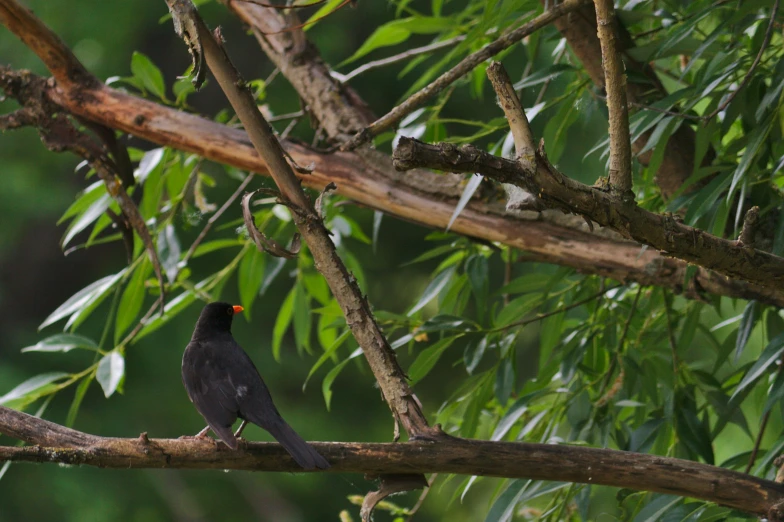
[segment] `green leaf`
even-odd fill
[[[744,376],[741,382],[734,391],[730,399],[731,401],[737,396],[746,388],[757,381],[768,368],[776,362],[784,351],[784,334],[780,334],[769,342],[757,360]]]
[[[165,85],[162,73],[147,56],[137,51],[132,54],[131,65],[131,71],[134,77],[139,80],[144,87],[162,100],[166,100],[165,89]]]
[[[493,385],[494,381],[492,372],[486,372],[482,378],[475,392],[471,394],[468,405],[464,414],[460,431],[461,435],[466,438],[471,438],[475,435],[480,415],[482,411],[489,401],[493,392]]]
[[[412,34],[410,30],[400,25],[397,21],[393,21],[379,27],[372,33],[352,56],[342,62],[339,67],[349,64],[377,49],[383,47],[396,45],[405,42]]]
[[[162,326],[167,323],[196,300],[196,295],[192,290],[187,290],[176,297],[168,301],[165,306],[163,316],[157,314],[149,321],[145,325],[135,337],[134,342],[136,342],[147,335],[155,331]],[[196,285],[195,288],[197,291],[202,289],[206,285],[207,279]]]
[[[501,311],[497,316],[495,322],[496,327],[506,326],[512,323],[520,320],[529,312],[536,307],[542,297],[540,294],[530,294],[519,297],[513,300],[505,307]]]
[[[449,282],[457,269],[454,267],[450,267],[440,273],[429,283],[420,299],[407,314],[409,317],[426,306],[429,302],[435,298],[438,294]]]
[[[99,363],[96,374],[97,379],[102,388],[106,398],[110,397],[116,390],[125,374],[125,361],[123,356],[115,349],[104,356]]]
[[[174,226],[168,223],[163,230],[158,234],[157,247],[160,260],[162,266],[170,283],[175,283],[178,270],[178,265],[181,252],[180,244],[177,238]]]
[[[310,370],[308,375],[303,385],[303,391],[304,391],[309,380],[322,365],[333,356],[340,346],[351,336],[351,329],[346,329],[324,352]]]
[[[95,373],[91,373],[90,375],[82,379],[77,388],[74,395],[74,398],[69,409],[65,425],[70,428],[74,425],[81,403],[90,385],[94,378]]]
[[[481,254],[477,254],[468,259],[466,266],[466,273],[473,293],[476,299],[477,311],[481,318],[484,314],[489,291],[489,266],[488,259]]]
[[[567,64],[555,64],[536,71],[520,81],[514,84],[514,89],[519,91],[519,90],[527,88],[551,81],[567,71],[576,71],[575,67]]]
[[[250,248],[244,255],[239,264],[238,273],[238,282],[240,299],[240,303],[243,307],[245,316],[250,321],[251,313],[251,309],[256,298],[259,294],[264,277],[265,259],[263,253],[254,248]]]
[[[94,201],[70,223],[62,240],[60,247],[65,248],[78,233],[84,230],[104,214],[104,213],[110,206],[112,202],[111,196],[102,189],[102,193],[99,193],[97,199]],[[83,198],[92,198],[92,193],[84,194]]]
[[[322,391],[328,412],[330,409],[332,394],[332,389],[331,389],[333,382],[346,365],[350,362],[351,358],[348,358],[337,365],[326,375],[322,385]]]
[[[485,519],[485,522],[507,522],[511,521],[520,498],[532,481],[524,479],[515,479],[510,481],[507,487],[504,491],[496,500],[491,507]]]
[[[494,293],[497,295],[524,293],[537,292],[544,289],[549,282],[538,273],[532,273],[515,279]]]
[[[69,374],[62,372],[52,372],[35,376],[23,382],[7,393],[0,397],[0,405],[4,405],[8,406],[10,402],[23,398],[31,397],[33,399],[26,402],[27,404],[40,397],[41,390],[54,382],[69,376]]]
[[[446,230],[449,231],[456,220],[462,212],[466,205],[468,204],[484,178],[481,174],[473,174],[469,179],[464,188],[460,198],[453,212],[447,225]]]
[[[192,256],[193,259],[215,251],[227,248],[243,246],[245,242],[238,239],[220,239],[201,244],[197,247]]]
[[[754,127],[748,138],[748,144],[733,176],[729,191],[726,198],[728,203],[732,203],[735,195],[735,190],[754,160],[757,156],[773,126],[774,117],[778,114],[771,112],[764,122]]]
[[[119,342],[122,336],[135,321],[142,307],[146,293],[145,282],[152,270],[152,265],[144,253],[145,256],[140,265],[134,272],[127,285],[120,299],[116,315],[114,338],[115,345]]]
[[[495,394],[500,406],[505,407],[514,389],[514,384],[515,380],[514,369],[511,358],[504,358],[497,367],[495,386]]]
[[[412,385],[416,384],[429,373],[438,361],[445,350],[450,347],[459,336],[452,336],[440,340],[424,350],[419,354],[410,367],[408,373]]]
[[[61,333],[49,337],[31,346],[26,347],[21,350],[22,353],[31,352],[67,352],[73,349],[78,348],[86,349],[96,351],[98,350],[98,346],[93,340],[81,335],[66,333]]]
[[[464,353],[464,362],[468,374],[472,374],[482,359],[488,344],[488,338],[484,336],[479,339],[468,343]]]
[[[284,300],[279,311],[273,330],[273,335],[272,350],[274,359],[280,363],[280,356],[282,341],[283,337],[288,329],[293,317],[294,311],[294,303],[297,286],[295,285]]]
[[[644,506],[633,520],[633,522],[655,522],[663,519],[663,515],[674,506],[683,500],[682,497],[680,497],[669,495],[663,495],[657,494],[654,499]]]
[[[383,216],[383,212],[376,210],[374,212],[372,234],[372,243],[373,253],[375,254],[377,250],[378,238],[381,224]]]
[[[681,442],[693,453],[702,457],[710,465],[714,465],[714,454],[712,446],[710,433],[705,424],[698,419],[695,405],[692,397],[688,397],[685,393],[681,393],[676,401],[676,405],[674,411],[675,429]]]
[[[743,312],[738,329],[736,343],[734,359],[736,364],[737,363],[746,345],[755,325],[759,318],[760,304],[755,300],[749,301]]]
[[[67,300],[45,319],[43,323],[39,326],[39,330],[44,328],[66,317],[77,314],[86,309],[86,307],[98,299],[117,282],[118,282],[126,270],[123,270],[117,274],[111,275],[98,280],[79,291]]]
[[[310,335],[311,331],[310,308],[310,298],[306,291],[303,283],[299,280],[295,287],[294,304],[294,318],[293,316],[295,341],[298,349],[304,348],[307,353],[311,354]]]

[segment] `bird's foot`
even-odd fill
[[[217,445],[217,441],[211,437],[207,436],[210,429],[208,425],[196,435],[184,435],[179,437],[179,439],[190,440],[207,440],[212,442]]]

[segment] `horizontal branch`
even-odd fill
[[[472,201],[461,213],[450,230],[458,234],[503,244],[526,251],[532,260],[572,267],[583,273],[599,275],[621,281],[664,287],[693,299],[701,299],[704,293],[756,300],[778,306],[784,306],[784,292],[723,277],[706,271],[698,271],[693,280],[684,285],[686,264],[666,257],[651,249],[642,251],[639,244],[625,240],[613,234],[588,232],[587,228],[556,211],[532,212],[515,215],[505,212],[503,202]],[[269,176],[266,164],[259,158],[244,132],[189,113],[182,112],[100,85],[94,88],[73,90],[53,87],[45,92],[52,102],[68,112],[161,145],[193,153],[213,161]],[[324,154],[297,143],[283,142],[284,147],[298,165],[314,165],[314,173],[300,177],[306,186],[320,190],[331,182],[335,182],[341,195],[373,209],[425,226],[446,228],[461,193],[459,186],[460,176],[449,177],[422,171],[406,176],[392,172],[390,156],[374,152]],[[0,74],[11,74],[7,69]]]
[[[674,215],[659,215],[648,211],[630,202],[622,202],[603,189],[586,185],[569,178],[558,171],[546,160],[543,149],[538,152],[536,168],[528,171],[517,162],[492,155],[470,145],[457,146],[446,143],[431,145],[409,138],[402,137],[394,154],[395,167],[401,170],[416,168],[429,168],[451,172],[480,173],[493,180],[516,185],[539,197],[547,206],[583,216],[634,240],[657,249],[666,254],[734,278],[739,278],[780,291],[784,290],[784,258],[734,241],[723,239],[682,223]]]
[[[685,460],[613,450],[564,445],[470,440],[455,438],[440,442],[376,443],[311,443],[331,464],[330,473],[400,474],[423,473],[441,473],[573,482],[635,489],[691,497],[762,516],[784,499],[784,485],[738,472]],[[222,444],[192,439],[148,439],[146,433],[134,439],[100,437],[81,433],[17,411],[0,407],[0,432],[40,446],[22,447],[0,447],[0,461],[52,463],[127,469],[141,468],[224,469],[278,472],[298,472],[302,471],[280,445],[275,443],[245,443],[235,452]]]

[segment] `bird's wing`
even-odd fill
[[[182,374],[183,382],[190,399],[214,431],[216,426],[230,428],[236,420],[239,407],[238,397],[232,381],[232,377],[223,364],[213,356],[209,346],[203,346],[203,343],[192,342],[187,348],[183,359]]]

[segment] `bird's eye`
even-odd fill
[[[227,314],[230,316],[234,314],[234,312],[233,307],[229,307],[228,309],[227,307]]]

